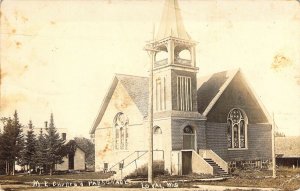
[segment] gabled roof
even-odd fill
[[[118,83],[119,81],[127,91],[127,92],[134,102],[141,113],[143,116],[147,115],[148,101],[148,78],[146,77],[135,76],[129,75],[120,74],[116,74],[113,79],[108,91],[104,98],[97,116],[90,131],[90,134],[93,134],[95,130],[99,124],[104,114],[112,96]]]
[[[300,137],[298,136],[293,136],[289,137],[276,137],[275,140],[275,151],[276,155],[278,155],[282,157],[300,157]]]
[[[224,71],[212,74],[204,77],[198,78],[197,85],[198,89],[197,93],[198,107],[198,112],[202,114],[203,116],[207,116],[213,107],[217,102],[223,93],[229,85],[235,76],[239,73],[241,73],[242,78],[243,77],[242,73],[239,68],[234,70],[232,70]],[[255,99],[265,115],[268,121],[269,122],[273,121],[272,120],[270,116],[265,107],[250,85],[250,84],[246,82],[245,86],[249,91],[249,92]],[[247,80],[243,78],[244,82],[245,81]]]
[[[199,78],[198,77],[197,84],[197,89],[198,109],[199,113],[201,113],[205,116],[206,116],[220,97],[224,91],[230,83],[239,70],[237,68],[236,70],[232,70],[215,73],[214,73],[210,75]]]
[[[182,19],[179,6],[177,0],[165,0],[165,5],[162,16],[159,29],[156,38],[156,40],[161,40],[168,37],[173,37],[182,39],[186,40],[190,40],[191,39],[187,32],[186,32]]]
[[[148,108],[148,77],[132,76],[133,75],[116,74],[106,96],[105,96],[98,114],[90,132],[92,135],[99,124],[103,116],[118,83],[119,81],[126,90],[128,94],[132,99],[143,116],[147,116]],[[233,79],[241,71],[238,69],[215,73],[204,77],[197,78],[197,88],[198,112],[205,116],[209,113]],[[270,116],[264,106],[256,95],[253,91],[247,82],[246,87],[256,100],[270,123],[272,121]]]
[[[148,107],[147,102],[148,104],[149,85],[148,78],[146,77],[134,76],[130,75],[118,74],[116,76],[117,78],[127,91],[129,95],[132,99],[138,108],[139,110],[144,116],[147,115],[148,110],[147,112]]]

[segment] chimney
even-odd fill
[[[45,121],[45,126],[46,130],[48,127],[48,123],[49,122]]]

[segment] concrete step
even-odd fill
[[[204,158],[204,160],[212,166],[214,170],[214,174],[218,176],[225,177],[229,176],[229,174],[222,169],[216,162],[209,158]]]

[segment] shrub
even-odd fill
[[[129,174],[126,178],[135,178],[139,177],[140,178],[144,178],[148,176],[148,164],[144,164],[144,165],[136,169],[133,173]],[[156,176],[168,174],[168,172],[164,170],[164,161],[154,161],[153,164],[153,175]]]

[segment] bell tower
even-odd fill
[[[196,66],[196,57],[195,50],[196,42],[192,40],[188,33],[186,31],[182,19],[179,7],[177,0],[166,0],[159,29],[154,40],[146,45],[155,51],[154,57],[153,74],[153,109],[154,113],[166,111],[174,111],[197,112],[197,81],[196,76],[198,69]]]

